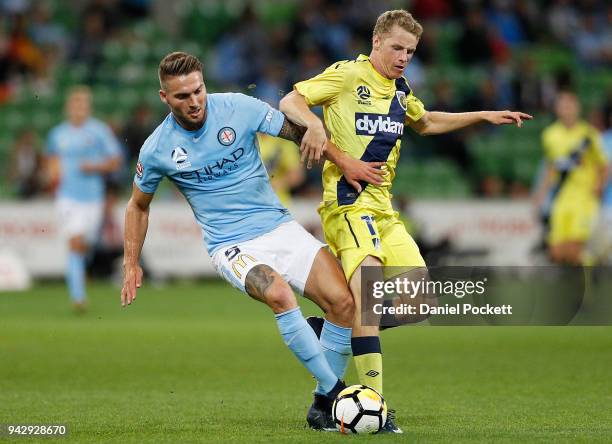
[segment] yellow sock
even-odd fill
[[[371,387],[382,394],[383,390],[382,355],[381,353],[369,353],[354,357],[355,364],[359,380],[359,383]]]
[[[352,337],[351,342],[352,350],[359,381],[359,383],[371,387],[382,394],[383,389],[382,360],[380,341],[379,336],[366,336],[362,337]]]

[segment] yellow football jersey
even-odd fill
[[[324,203],[337,202],[339,206],[356,204],[365,208],[387,209],[391,208],[390,191],[400,153],[400,143],[406,121],[418,121],[426,112],[423,104],[412,92],[405,78],[394,80],[385,78],[375,70],[367,56],[361,55],[355,60],[336,62],[322,73],[308,80],[297,83],[294,88],[304,96],[309,106],[323,105],[325,123],[331,134],[331,140],[343,151],[355,158],[370,162],[375,161],[386,162],[387,170],[383,177],[384,183],[378,186],[362,183],[363,190],[359,195],[346,181],[341,170],[333,163],[326,161],[323,170]]]
[[[260,152],[260,156],[265,166],[275,191],[282,204],[287,207],[291,205],[291,198],[290,189],[278,186],[279,181],[273,180],[287,174],[292,170],[296,168],[301,168],[299,150],[297,146],[291,141],[267,135],[259,132],[257,136]]]
[[[572,199],[577,194],[592,194],[596,187],[600,168],[607,164],[606,154],[603,150],[601,139],[598,130],[584,121],[580,121],[569,129],[559,122],[555,122],[546,128],[542,135],[542,144],[546,158],[554,167],[557,171],[558,192],[556,197],[562,200],[567,197]]]

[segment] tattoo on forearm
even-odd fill
[[[288,140],[292,141],[299,146],[305,133],[307,129],[303,127],[292,122],[285,117],[283,124],[278,137]]]
[[[263,301],[265,292],[274,281],[274,270],[270,267],[266,265],[258,265],[248,272],[245,282],[245,286],[248,294],[257,299]]]

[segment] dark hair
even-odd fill
[[[160,84],[163,88],[164,81],[169,77],[189,74],[197,71],[202,72],[203,66],[197,57],[187,53],[181,52],[172,52],[164,57],[160,62],[158,72]]]

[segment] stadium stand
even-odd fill
[[[80,83],[92,84],[97,117],[126,123],[138,107],[147,104],[155,115],[162,115],[166,110],[158,100],[156,72],[158,60],[173,49],[195,53],[204,61],[209,90],[241,90],[252,95],[264,94],[264,85],[280,85],[279,96],[295,82],[321,70],[342,55],[348,57],[369,50],[368,30],[379,12],[397,5],[392,1],[339,2],[323,1],[212,1],[178,0],[170,6],[158,1],[138,2],[139,10],[130,1],[83,0],[71,3],[56,0],[47,2],[0,2],[0,168],[2,183],[0,198],[16,197],[15,187],[11,186],[6,169],[15,139],[27,127],[33,127],[41,140],[62,115],[62,99],[68,87]],[[451,111],[469,108],[473,104],[518,108],[536,116],[521,132],[485,128],[466,131],[459,136],[471,161],[463,164],[451,156],[440,155],[445,139],[422,139],[407,134],[394,193],[444,198],[489,195],[484,184],[493,177],[502,187],[495,196],[525,195],[516,189],[528,189],[541,161],[540,130],[550,122],[550,102],[556,88],[569,84],[576,87],[588,113],[606,106],[603,92],[612,89],[612,46],[605,1],[574,2],[575,44],[570,43],[558,24],[567,11],[559,11],[557,2],[509,2],[508,9],[493,1],[477,7],[476,2],[442,2],[447,6],[434,13],[416,1],[415,14],[422,10],[426,30],[408,75],[417,95],[427,103],[434,104],[436,84],[446,81],[455,89]],[[459,46],[475,36],[484,36],[483,51],[467,54]],[[591,29],[602,31],[600,41],[589,40]],[[265,68],[274,62],[285,68],[279,72]],[[13,3],[23,8],[9,9]]]

